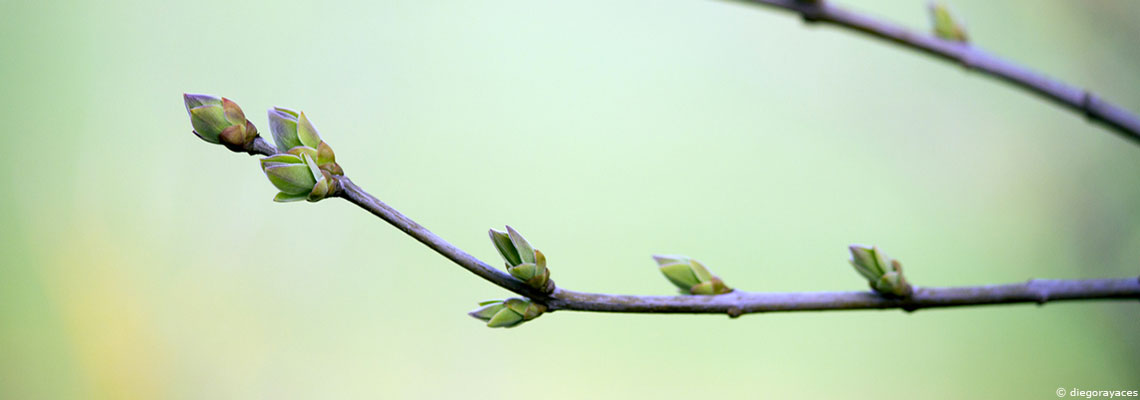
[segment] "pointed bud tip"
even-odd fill
[[[183,98],[185,107],[188,113],[191,109],[205,105],[221,105],[221,99],[217,97],[209,95],[189,93],[183,93]]]
[[[687,264],[691,260],[688,256],[674,255],[655,254],[651,256],[659,266],[664,266],[670,264],[674,264],[678,263]]]

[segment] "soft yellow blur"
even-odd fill
[[[674,252],[698,258],[734,287],[759,291],[860,290],[867,287],[845,261],[848,243],[874,243],[903,262],[913,284],[931,286],[1007,283],[1031,279],[1140,276],[1140,147],[1047,102],[950,64],[834,28],[810,26],[784,12],[728,1],[488,1],[270,2],[0,1],[0,168],[0,399],[581,398],[1052,398],[1056,389],[1140,390],[1140,305],[1135,302],[1031,305],[947,310],[773,314],[742,317],[554,313],[512,330],[491,330],[464,315],[476,302],[509,294],[464,272],[395,229],[342,201],[278,205],[255,160],[193,138],[180,95],[188,91],[233,98],[267,135],[265,109],[277,105],[306,111],[354,181],[465,250],[499,264],[485,230],[511,223],[547,255],[555,282],[575,290],[641,294],[674,294],[648,255]],[[976,45],[1097,93],[1131,110],[1140,110],[1140,3],[1125,1],[958,1],[952,3]],[[928,29],[925,1],[842,2],[919,29]]]

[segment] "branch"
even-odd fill
[[[1044,303],[1052,301],[1130,299],[1140,299],[1140,278],[1081,280],[1033,280],[1019,284],[966,287],[919,288],[907,299],[888,298],[870,291],[854,292],[757,293],[740,291],[714,296],[641,296],[586,293],[557,288],[550,294],[539,292],[515,278],[492,267],[449,243],[401,213],[372,196],[346,178],[338,178],[342,185],[344,198],[386,221],[453,262],[491,283],[544,304],[549,311],[562,310],[633,313],[721,313],[735,317],[743,314],[780,311],[813,311],[899,308],[909,311],[926,308],[1018,303]]]
[[[534,299],[541,299],[546,298],[547,294],[528,286],[524,282],[496,269],[454,246],[429,230],[366,192],[346,177],[337,177],[342,190],[338,195],[389,223],[433,250],[472,273],[494,284],[521,295]]]
[[[245,148],[245,152],[253,156],[261,155],[266,156],[271,156],[277,153],[277,149],[266,141],[260,137],[258,137]]]
[[[849,292],[756,293],[736,291],[732,293],[714,296],[637,296],[582,293],[558,289],[546,305],[552,310],[564,309],[568,310],[633,313],[723,313],[733,317],[749,313],[799,311],[852,310],[869,309],[902,309],[908,311],[926,308],[951,307],[1021,303],[1043,303],[1056,301],[1124,299],[1140,299],[1140,278],[1117,279],[1069,280],[1031,280],[1025,283],[966,287],[918,288],[908,299],[891,299],[869,291]]]
[[[344,176],[337,176],[340,190],[335,194],[382,219],[466,270],[498,286],[543,304],[548,312],[559,310],[629,313],[691,313],[726,314],[734,318],[747,313],[879,309],[902,309],[908,311],[931,308],[1023,303],[1041,304],[1059,301],[1140,299],[1140,278],[1077,280],[1031,280],[1025,283],[966,287],[916,288],[911,296],[905,299],[885,297],[872,291],[844,292],[761,293],[739,291],[715,296],[645,296],[587,293],[555,288],[550,294],[533,288],[456,247],[405,215],[368,193]],[[243,149],[248,154],[270,156],[277,153],[274,147],[259,137]]]
[[[912,31],[898,24],[832,5],[824,1],[786,0],[735,0],[743,2],[770,6],[798,13],[806,22],[830,24],[862,33],[948,61],[958,63],[968,70],[994,77],[1047,99],[1072,111],[1083,115],[1090,121],[1104,125],[1135,143],[1140,144],[1140,117],[1123,108],[1101,99],[1090,91],[1052,79],[1030,69],[990,54],[967,43],[940,39],[932,35]]]

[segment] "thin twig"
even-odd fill
[[[808,311],[898,308],[909,310],[925,308],[1017,303],[1043,303],[1051,301],[1103,299],[1140,299],[1140,279],[1058,280],[1035,280],[1019,284],[969,287],[933,288],[917,288],[912,297],[906,300],[890,299],[869,291],[855,292],[755,293],[739,291],[719,296],[638,296],[586,293],[557,289],[551,294],[542,293],[452,245],[411,219],[366,192],[347,178],[341,177],[342,197],[386,221],[443,256],[478,276],[501,287],[545,304],[549,311],[562,310],[638,313],[721,313],[733,316],[749,313],[781,311]]]
[[[251,155],[259,155],[270,156],[277,153],[277,148],[260,137],[258,137],[244,150]]]
[[[1140,145],[1140,117],[1123,108],[1101,99],[1090,91],[1050,78],[1030,69],[990,54],[981,49],[966,43],[944,40],[929,34],[912,31],[898,24],[832,5],[824,1],[784,0],[733,0],[743,2],[770,6],[798,13],[808,23],[826,23],[859,32],[948,61],[955,62],[970,70],[994,77],[1052,101],[1072,111],[1083,115],[1090,121],[1104,125],[1126,138]]]
[[[567,310],[636,313],[723,313],[733,317],[749,313],[803,311],[879,309],[902,309],[908,311],[927,308],[970,306],[1019,303],[1043,303],[1056,301],[1129,299],[1140,299],[1140,278],[1124,278],[1119,279],[1068,280],[1031,280],[1025,283],[968,287],[916,288],[911,297],[905,300],[886,298],[870,291],[844,292],[759,293],[738,291],[728,294],[712,296],[638,296],[580,293],[558,289],[547,303],[550,310]]]
[[[714,296],[642,296],[587,293],[555,288],[552,293],[544,293],[468,254],[365,191],[346,177],[338,176],[339,196],[382,219],[468,271],[498,286],[541,303],[550,311],[562,310],[629,313],[701,313],[724,314],[734,317],[749,313],[872,309],[902,309],[908,311],[926,308],[1021,303],[1043,303],[1056,301],[1140,299],[1140,278],[1077,280],[1031,280],[1025,283],[968,287],[917,288],[909,299],[888,298],[870,291],[840,292],[762,293],[740,291]],[[246,152],[252,155],[271,156],[277,149],[259,137],[247,147]]]
[[[722,313],[733,318],[755,312],[896,309],[911,311],[920,309],[992,304],[1029,303],[1043,304],[1054,301],[1140,299],[1140,278],[1069,280],[1030,280],[1023,284],[952,287],[915,287],[913,295],[906,300],[892,299],[869,291],[856,292],[753,293],[740,291],[719,295],[669,296],[645,296],[575,292],[556,287],[553,293],[544,293],[468,254],[356,185],[347,177],[336,177],[340,189],[337,195],[382,219],[473,274],[509,291],[546,305],[547,311],[563,310],[609,312],[664,313]],[[276,154],[278,150],[263,138],[257,138],[245,149],[245,153],[268,156]]]
[[[341,187],[340,196],[384,220],[443,256],[474,274],[494,284],[521,295],[534,299],[544,299],[547,295],[527,285],[523,282],[493,267],[456,247],[393,208],[382,202],[363,190],[346,177],[338,177],[337,180]]]

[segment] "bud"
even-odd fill
[[[885,296],[902,298],[909,297],[913,290],[903,275],[900,262],[887,256],[876,247],[870,247],[858,245],[853,245],[848,247],[852,256],[849,261],[859,274],[868,280],[869,286],[877,292]]]
[[[278,154],[261,160],[261,167],[270,181],[280,192],[275,196],[274,201],[281,202],[290,202],[304,200],[316,202],[336,192],[337,186],[336,180],[326,171],[319,170],[312,156],[300,150],[299,154]]]
[[[546,259],[542,252],[533,248],[513,227],[507,226],[507,232],[501,232],[493,229],[489,230],[489,235],[494,245],[506,263],[507,271],[516,278],[523,281],[533,288],[549,291],[547,286],[551,283],[549,279],[550,273],[546,266]]]
[[[668,280],[678,287],[683,294],[704,295],[713,295],[729,293],[734,290],[726,286],[720,278],[713,275],[703,264],[689,257],[676,255],[654,255],[653,257],[659,266],[660,270]]]
[[[343,175],[343,170],[335,161],[335,156],[328,144],[322,141],[316,129],[308,119],[304,113],[279,107],[268,110],[268,116],[270,123],[270,128],[279,151],[285,153],[292,153],[299,147],[312,149],[312,156],[316,161],[319,168],[333,175]]]
[[[544,305],[528,300],[520,298],[512,298],[505,300],[498,300],[486,301],[479,303],[480,308],[468,313],[470,316],[487,322],[487,326],[492,328],[501,327],[510,328],[531,320],[541,315],[547,309]]]
[[[948,6],[941,3],[933,2],[929,2],[929,9],[933,27],[934,34],[938,37],[947,40],[965,43],[969,41],[963,24],[959,21],[955,19]]]
[[[334,175],[344,175],[343,171],[340,166],[336,163],[335,156],[331,148],[327,143],[322,141],[318,144],[316,160],[319,166],[323,169]]]
[[[245,117],[243,112],[237,104],[225,98],[221,98],[205,95],[184,93],[184,101],[187,111],[190,116],[195,135],[210,143],[221,144],[234,151],[243,151],[258,135],[256,128]]]

